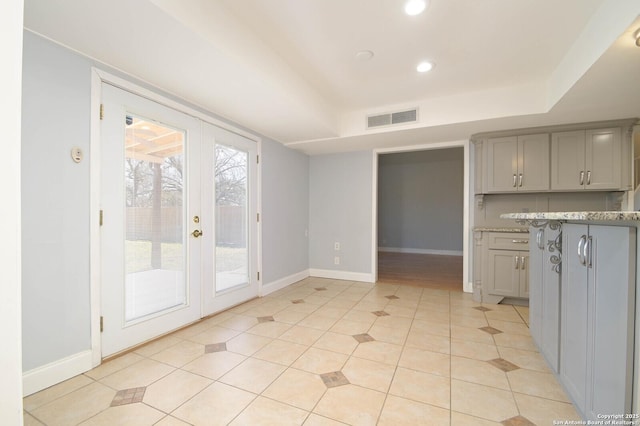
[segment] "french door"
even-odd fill
[[[202,192],[204,224],[206,228],[214,230],[209,241],[203,246],[203,311],[206,316],[257,296],[258,292],[257,261],[257,150],[256,143],[237,134],[206,123],[203,127],[202,162]]]
[[[105,83],[102,88],[103,119],[101,123],[101,280],[102,356],[108,356],[188,324],[202,317],[257,296],[258,283],[254,275],[257,263],[256,226],[249,219],[256,210],[256,181],[255,162],[249,161],[256,150],[256,143],[176,110]]]

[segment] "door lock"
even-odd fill
[[[197,238],[203,235],[203,232],[197,229],[193,231],[192,234],[195,238]]]

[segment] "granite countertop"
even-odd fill
[[[546,220],[569,221],[640,221],[640,212],[634,211],[583,211],[581,212],[543,212],[521,213],[513,213],[501,214],[500,217],[504,219],[527,220]]]
[[[483,232],[493,232],[514,233],[527,233],[530,231],[526,228],[518,227],[474,227],[473,229],[474,231]]]

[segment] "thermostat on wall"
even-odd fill
[[[73,147],[71,151],[71,156],[73,160],[75,163],[79,163],[82,161],[83,157],[83,153],[80,147]]]

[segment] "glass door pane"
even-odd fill
[[[185,272],[184,191],[184,180],[183,176],[185,132],[133,115],[126,115],[124,172],[125,194],[125,321],[129,322],[173,308],[185,305],[187,298]]]
[[[247,185],[248,167],[248,153],[233,147],[215,144],[215,212],[214,210],[216,235],[215,242],[215,291],[220,292],[249,283],[248,218],[248,189]]]

